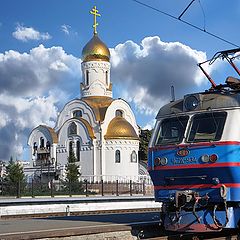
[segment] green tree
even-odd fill
[[[21,194],[24,190],[26,186],[26,178],[23,170],[23,166],[17,162],[14,162],[12,158],[11,158],[7,166],[6,167],[6,173],[5,180],[6,188],[6,192],[11,195],[15,195],[19,198]]]
[[[79,169],[79,168],[76,164],[77,159],[76,158],[74,153],[72,149],[71,148],[69,152],[68,163],[66,167],[66,181],[67,189],[69,190],[70,194],[73,193],[80,193],[82,190],[82,184],[79,179],[80,175],[81,175]]]
[[[145,129],[147,130],[141,130],[140,136],[138,137],[140,137],[139,152],[139,159],[143,161],[147,161],[148,155],[148,145],[152,134],[152,130],[151,130]]]
[[[70,147],[68,159],[68,163],[75,163],[77,160],[73,151],[72,147]]]

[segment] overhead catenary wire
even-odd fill
[[[198,0],[198,2],[200,6],[203,17],[203,30],[206,31],[206,18],[203,6],[202,5],[200,0]],[[179,16],[178,19],[182,19],[181,18],[186,12],[195,1],[196,0],[191,0],[191,1]]]
[[[195,0],[192,0],[184,10],[179,16],[178,19],[182,19],[181,18],[192,4]]]
[[[231,45],[236,47],[240,47],[240,46],[221,37],[206,30],[195,25],[184,20],[180,19],[177,17],[161,10],[152,6],[137,0],[131,0],[134,2],[148,8],[160,13],[171,18],[181,22],[196,29],[209,35],[215,38]]]
[[[202,11],[204,22],[204,28],[203,28],[205,32],[206,30],[206,18],[203,6],[202,5],[200,0],[198,0],[200,6]]]

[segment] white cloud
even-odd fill
[[[70,25],[64,24],[62,25],[61,26],[61,31],[65,34],[69,36],[71,35],[72,36],[77,36],[78,35],[77,31],[74,30]]]
[[[0,127],[0,153],[1,151],[0,160],[8,160],[10,156],[14,156],[14,158],[19,158],[23,150],[23,144],[27,142],[27,137],[31,130],[33,128],[40,124],[46,124],[53,127],[57,116],[57,109],[55,105],[58,100],[51,96],[45,97],[37,97],[33,99],[29,98],[16,97],[2,94],[0,96],[0,110],[1,116]],[[3,110],[5,112],[2,114]]]
[[[0,111],[0,117],[1,115],[0,122],[0,128],[1,128],[5,127],[8,123],[9,121],[10,123],[10,118],[9,117],[4,111]]]
[[[13,110],[5,112],[8,120],[7,122],[8,124],[13,121],[15,126],[20,130],[27,128],[32,128],[39,124],[46,124],[53,127],[54,125],[54,121],[56,118],[57,113],[57,109],[55,105],[59,100],[54,97],[50,95],[46,97],[24,98],[17,96],[17,97],[1,94],[0,97],[0,104],[1,108],[7,107]]]
[[[71,34],[70,33],[71,26],[64,24],[61,26],[61,30],[67,35]]]
[[[45,124],[53,127],[56,120],[58,108],[65,104],[73,94],[80,93],[76,86],[79,86],[81,75],[81,60],[71,55],[69,55],[60,47],[45,48],[42,44],[33,49],[28,53],[21,53],[11,50],[0,54],[0,144],[0,160],[7,160],[10,156],[19,157],[23,149],[22,146],[26,144],[28,135],[33,128],[40,124]]]
[[[146,125],[141,128],[144,130],[152,130],[154,127],[156,121],[154,117],[153,119],[146,123]]]
[[[42,45],[37,46],[39,47],[34,48],[28,53],[24,53],[22,54],[16,51],[10,50],[0,55],[0,93],[7,93],[16,96],[16,95],[29,97],[30,96],[35,96],[42,95],[50,90],[54,88],[64,89],[64,91],[69,92],[74,88],[81,77],[80,59],[74,57],[74,56],[66,54],[62,47],[56,47],[46,48]]]
[[[17,25],[15,32],[12,33],[13,37],[24,42],[26,42],[30,40],[48,40],[52,38],[48,32],[44,33],[40,33],[40,32],[31,27],[25,27],[22,25]]]
[[[128,41],[122,44],[117,45],[114,49],[111,49],[112,63],[112,80],[115,85],[122,86],[122,93],[128,101],[132,101],[141,113],[150,114],[155,114],[163,104],[167,103],[170,99],[170,88],[172,84],[175,88],[175,92],[181,97],[189,91],[196,90],[200,88],[203,83],[204,76],[197,67],[197,63],[206,60],[206,55],[204,52],[198,51],[178,42],[162,42],[159,37],[155,36],[156,37],[145,37],[142,41],[140,46],[132,41]],[[206,84],[208,82],[204,80]]]

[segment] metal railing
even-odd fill
[[[17,183],[10,185],[4,182],[5,181],[0,181],[0,196],[5,197],[30,197],[47,196],[51,197],[58,196],[79,196],[83,197],[99,195],[102,196],[113,195],[117,196],[124,195],[132,196],[133,195],[143,195],[149,196],[153,195],[153,186],[151,182],[147,176],[137,176],[132,179],[124,177],[118,178],[115,176],[81,176],[80,181],[74,182],[65,181],[61,180],[51,180],[48,182],[41,182],[41,181],[32,179],[29,183]]]
[[[151,185],[152,185],[152,183],[151,179],[149,175],[137,175],[132,176],[110,175],[83,175],[80,177],[81,181],[85,181],[86,180],[90,182],[99,182],[102,180],[105,182],[109,183],[118,181],[120,183],[129,183],[130,181],[138,183],[142,182],[144,180],[146,184]]]

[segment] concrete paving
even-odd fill
[[[0,239],[32,239],[54,237],[58,237],[80,235],[103,233],[109,232],[124,231],[131,231],[133,226],[142,226],[148,224],[157,224],[159,221],[159,212],[150,212],[146,213],[136,213],[114,214],[91,215],[85,216],[54,217],[54,218],[26,219],[0,220]]]

